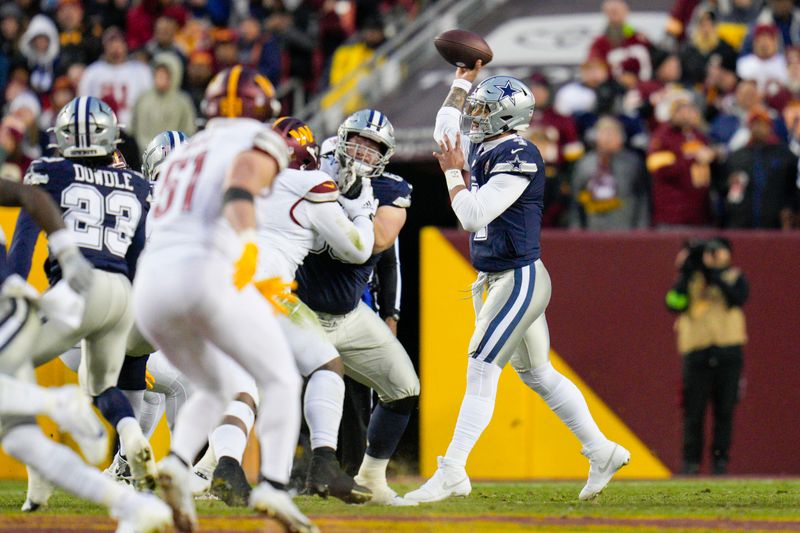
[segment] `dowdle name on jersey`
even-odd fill
[[[131,175],[123,172],[99,169],[94,169],[77,164],[73,165],[74,173],[74,180],[77,182],[83,182],[89,184],[98,185],[131,191],[135,190],[131,183]]]
[[[145,223],[150,201],[150,184],[137,172],[127,169],[116,169],[100,163],[96,166],[58,157],[47,157],[32,162],[24,178],[25,184],[38,186],[48,193],[61,210],[66,227],[72,232],[76,243],[85,257],[94,267],[104,271],[121,273],[133,279],[137,260],[145,241]],[[9,262],[14,272],[25,278],[29,272],[32,255],[40,228],[30,215],[23,210],[19,216],[9,256]],[[60,265],[50,257],[46,266],[46,272],[52,284],[60,278]]]

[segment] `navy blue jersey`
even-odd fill
[[[471,235],[470,244],[471,262],[478,271],[497,272],[522,267],[538,259],[541,253],[540,239],[545,179],[545,166],[538,148],[523,138],[515,136],[487,150],[488,143],[471,144],[468,159],[470,165],[472,188],[479,188],[487,183],[494,174],[509,174],[521,176],[530,181],[529,185],[513,204],[485,227]]]
[[[6,241],[5,234],[1,227],[0,230],[0,287],[4,283],[6,279],[11,273],[9,267],[7,259],[6,248]]]
[[[150,200],[150,184],[138,172],[106,166],[95,166],[61,158],[44,158],[32,162],[25,176],[25,183],[38,186],[48,192],[62,211],[65,224],[86,258],[96,269],[124,274],[132,279],[138,257],[145,243],[145,222]],[[40,228],[30,215],[23,210],[18,218],[10,253],[9,261],[13,271],[26,278],[29,272],[31,259]],[[44,269],[52,285],[60,278],[60,270],[57,262],[49,257]]]
[[[364,293],[376,264],[380,258],[380,254],[375,254],[363,264],[357,265],[342,262],[333,256],[327,244],[322,250],[311,251],[297,271],[296,278],[298,285],[297,294],[302,301],[315,311],[338,315],[346,314],[355,309]],[[381,177],[372,179],[373,192],[379,206],[391,206],[404,209],[410,207],[412,186],[396,174],[385,173]]]

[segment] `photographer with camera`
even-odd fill
[[[733,413],[739,394],[739,383],[743,362],[743,347],[747,340],[744,314],[741,308],[748,296],[748,283],[743,273],[731,265],[731,242],[722,236],[706,240],[695,239],[686,242],[676,258],[676,266],[679,271],[678,279],[666,296],[666,304],[671,311],[679,314],[675,326],[678,349],[683,358],[683,408],[684,412],[683,467],[682,474],[699,474],[703,448],[703,431],[706,406],[710,400],[713,406],[712,474],[719,475],[726,474],[731,440]]]

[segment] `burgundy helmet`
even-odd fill
[[[119,149],[116,149],[112,155],[112,163],[109,165],[113,168],[120,169],[126,169],[130,168],[122,153]]]
[[[284,138],[291,150],[290,161],[288,167],[299,170],[315,170],[319,168],[319,147],[309,126],[301,120],[290,116],[279,117],[273,124],[272,128]]]
[[[276,100],[274,87],[268,79],[253,69],[240,65],[236,65],[219,72],[211,81],[206,89],[201,109],[205,117],[209,119],[217,117],[234,118],[251,118],[261,121],[266,121],[280,113],[280,103]]]

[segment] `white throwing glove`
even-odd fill
[[[346,198],[344,195],[340,195],[338,200],[350,219],[353,220],[358,216],[364,216],[371,219],[375,215],[378,206],[378,202],[374,197],[370,178],[361,178],[361,189],[358,197],[351,199]]]

